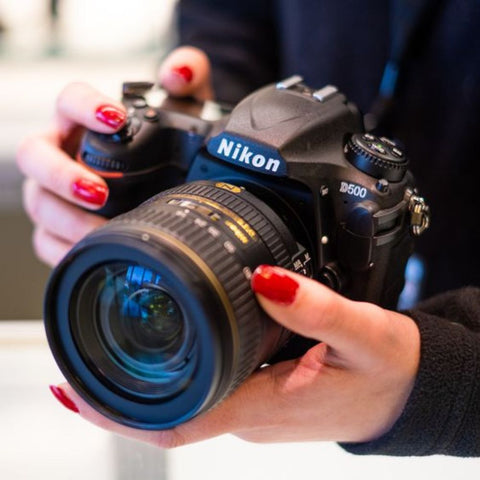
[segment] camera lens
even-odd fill
[[[274,264],[293,269],[303,265],[308,257],[275,211],[243,188],[222,182],[199,181],[186,184],[161,193],[130,212],[114,219],[77,244],[52,274],[45,298],[45,320],[48,339],[57,362],[71,384],[82,397],[101,413],[121,423],[138,428],[153,429],[170,428],[212,407],[227,395],[254,370],[280,349],[291,334],[266,316],[257,303],[250,287],[251,271],[261,263]]]
[[[161,275],[144,266],[117,262],[98,267],[83,278],[81,289],[73,294],[71,302],[78,314],[72,318],[73,337],[83,357],[102,374],[103,380],[123,390],[125,394],[141,395],[147,398],[161,399],[176,394],[186,388],[194,370],[196,357],[193,324],[187,321],[181,308],[171,295],[163,288]]]

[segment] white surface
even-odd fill
[[[52,30],[47,14],[48,1],[44,0],[0,0],[0,20],[8,27],[0,42],[0,160],[12,161],[19,142],[27,135],[45,128],[51,120],[56,97],[62,88],[70,81],[87,81],[108,94],[119,97],[121,82],[127,80],[153,80],[155,76],[155,65],[170,47],[172,40],[172,16],[175,0],[144,0],[139,4],[126,0],[61,0],[56,32]],[[58,50],[58,56],[48,55],[50,50]]]
[[[162,462],[162,452],[134,443],[119,450],[119,439],[83,421],[73,413],[63,408],[52,396],[48,389],[49,384],[62,381],[45,341],[41,322],[11,323],[0,323],[0,479],[5,480],[61,480],[160,479],[151,467],[152,461]],[[324,443],[261,445],[247,443],[230,436],[219,438],[170,451],[166,453],[168,480],[191,480],[195,479],[222,480],[279,480],[327,478],[338,480],[384,480],[429,479],[442,480],[479,478],[480,459],[463,459],[437,456],[421,458],[355,457],[344,452],[334,444]]]
[[[113,479],[112,450],[113,444],[111,435],[83,422],[74,414],[63,408],[53,397],[48,387],[63,380],[45,343],[41,322],[9,323],[0,323],[0,479],[5,480],[43,479],[82,480],[106,480]]]
[[[6,49],[14,56],[30,56],[44,53],[45,49],[53,46],[53,42],[57,42],[63,54],[87,56],[107,56],[117,58],[149,48],[155,48],[165,40],[164,36],[169,33],[173,8],[176,0],[144,0],[136,4],[128,0],[60,0],[58,9],[59,14],[54,31],[48,14],[50,1],[46,0],[0,0],[0,16],[6,27],[5,38]]]

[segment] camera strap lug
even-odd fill
[[[415,236],[421,235],[430,225],[430,210],[423,197],[416,194],[416,192],[409,190],[407,193],[408,208],[411,214],[410,226],[412,234]]]

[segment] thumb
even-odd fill
[[[376,350],[389,327],[390,316],[395,314],[372,304],[348,300],[327,287],[309,278],[278,267],[262,265],[255,270],[251,281],[252,287],[262,307],[273,319],[287,328],[303,336],[324,342],[345,357],[357,356],[360,352],[367,353],[372,349]]]
[[[201,50],[193,47],[185,46],[173,50],[162,63],[159,73],[159,79],[161,86],[167,90],[172,96],[192,96],[201,101],[213,99],[213,90],[211,84],[211,69],[210,62],[206,54]]]

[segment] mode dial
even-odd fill
[[[344,149],[345,155],[348,161],[361,171],[378,179],[382,178],[392,182],[401,181],[407,169],[408,164],[408,160],[403,150],[399,148],[397,144],[391,140],[384,137],[379,137],[368,133],[366,134],[353,134],[348,141]]]

